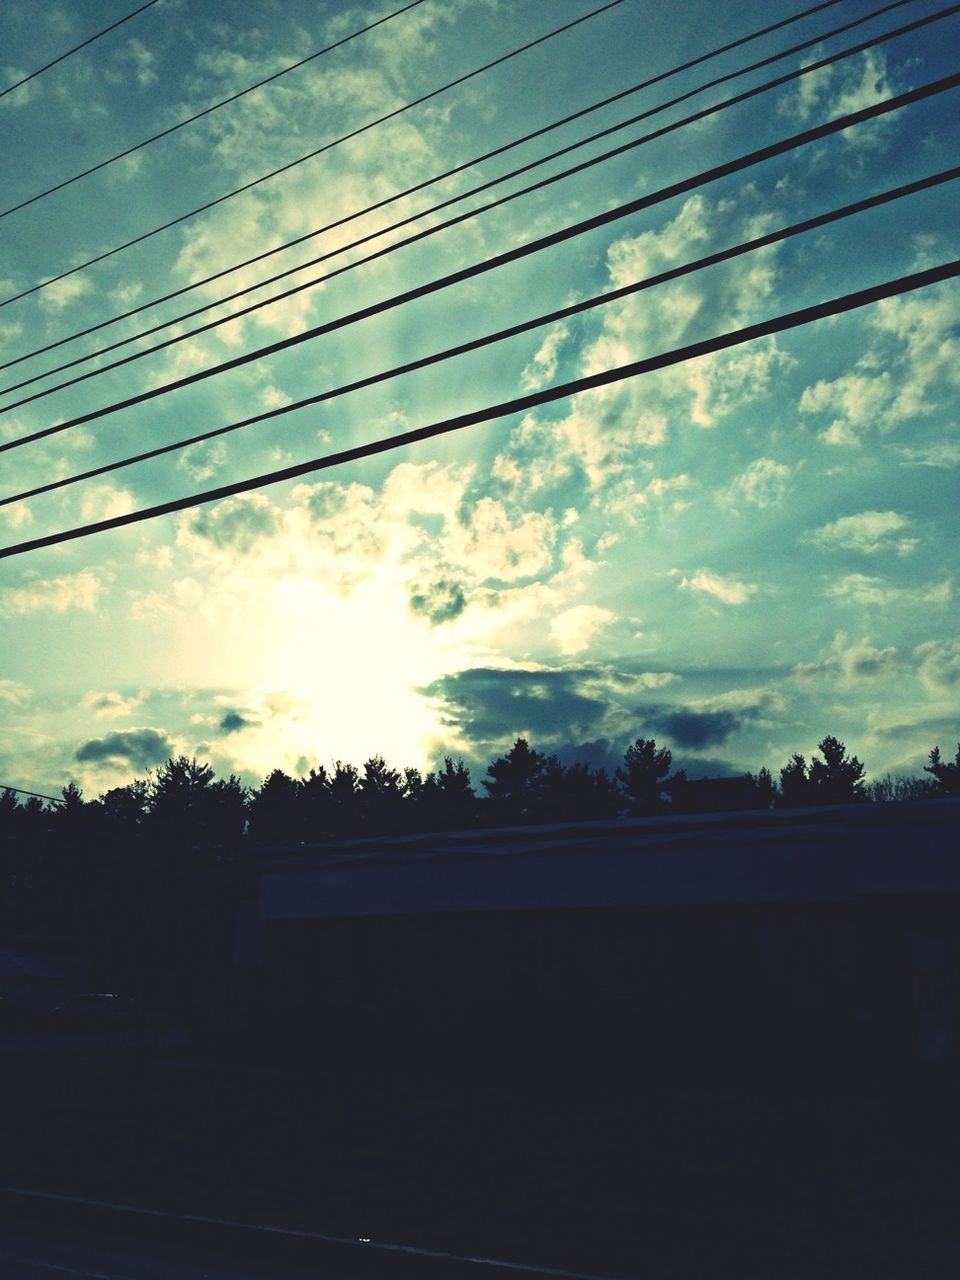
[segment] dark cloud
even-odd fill
[[[409,607],[414,614],[425,617],[434,625],[454,620],[461,614],[466,606],[466,598],[460,584],[450,579],[442,578],[432,582],[417,584],[410,596]]]
[[[199,510],[190,517],[189,526],[193,533],[207,540],[220,549],[231,547],[240,552],[247,552],[262,538],[270,535],[276,530],[277,518],[272,507],[261,499],[242,496],[230,499],[212,508]]]
[[[219,728],[221,732],[227,734],[236,732],[250,726],[254,723],[235,711],[229,711],[222,718],[219,723]]]
[[[741,767],[724,758],[709,756],[686,756],[681,753],[673,753],[671,771],[675,773],[683,771],[689,780],[737,776],[741,776],[747,771]],[[750,770],[755,773],[762,765],[762,761]]]
[[[943,740],[955,741],[960,739],[960,717],[953,715],[926,718],[910,723],[900,723],[872,730],[873,736],[881,740],[895,741],[912,739],[922,734],[931,739],[931,745],[943,745]]]
[[[500,742],[528,734],[532,745],[589,737],[591,728],[596,730],[607,712],[606,700],[579,692],[578,685],[587,673],[576,670],[554,670],[538,671],[477,668],[442,677],[423,690],[429,696],[442,698],[447,704],[447,718],[476,742]]]
[[[698,750],[721,744],[742,727],[742,717],[729,710],[711,711],[698,711],[686,709],[662,709],[654,715],[647,711],[647,720],[654,728],[663,733],[678,747]]]
[[[166,734],[158,730],[145,728],[113,732],[101,738],[89,740],[77,748],[74,758],[77,762],[86,763],[129,765],[139,769],[145,769],[163,763],[175,754],[175,747]]]

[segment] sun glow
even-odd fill
[[[324,764],[336,758],[359,765],[373,754],[381,754],[394,766],[427,764],[441,746],[451,746],[452,732],[444,726],[438,707],[417,690],[456,664],[453,648],[425,621],[410,615],[406,591],[391,567],[384,566],[346,597],[313,578],[287,578],[275,587],[271,600],[277,639],[271,669],[258,691],[265,699],[283,690],[295,708],[283,721],[280,741],[272,734],[276,758],[305,755]]]

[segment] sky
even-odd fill
[[[935,743],[949,756],[960,733],[957,525],[960,291],[954,280],[388,453],[0,561],[0,783],[55,795],[72,778],[90,799],[183,753],[254,785],[275,767],[297,776],[337,760],[432,768],[448,753],[470,764],[474,780],[521,735],[538,749],[612,768],[635,737],[654,737],[692,777],[778,768],[832,733],[866,764],[869,776],[919,772]],[[953,72],[960,17],[951,17],[788,83],[406,246],[400,239],[842,48],[938,10],[917,0],[692,99],[436,214],[433,205],[880,6],[847,0],[481,163],[476,157],[808,6],[755,0],[624,1],[500,65],[93,266],[70,269],[255,180],[598,7],[602,0],[428,0],[131,155],[0,218],[0,304],[0,332],[2,364],[355,213],[461,164],[464,172],[102,330],[0,370],[0,445],[270,344],[628,202],[749,151]],[[958,163],[955,89],[761,163],[435,293],[0,455],[4,497],[299,400],[586,299]],[[245,479],[644,358],[957,258],[960,236],[954,181],[444,362],[136,465],[0,507],[3,547]],[[0,100],[1,210],[15,206],[402,7],[326,0],[164,0]],[[0,90],[135,8],[130,0],[8,0],[0,9]],[[110,361],[102,354],[59,376],[37,376],[165,320],[173,325],[119,349],[114,360],[176,335],[166,348],[12,409],[18,400]],[[388,246],[390,253],[199,335],[189,329]],[[328,260],[186,322],[181,314],[324,254]],[[353,249],[351,242],[422,212],[421,220]]]

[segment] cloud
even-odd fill
[[[596,671],[477,667],[441,677],[422,690],[430,697],[442,700],[448,722],[457,726],[474,744],[501,743],[526,735],[534,746],[538,742],[570,741],[594,736],[607,713],[608,703],[602,693],[589,694],[582,691],[586,676],[596,675]]]
[[[690,577],[683,576],[679,584],[680,589],[695,591],[712,597],[728,605],[740,605],[749,601],[759,591],[757,585],[743,582],[736,579],[715,574],[705,570],[699,570]]]
[[[198,508],[187,517],[180,526],[181,539],[193,548],[204,542],[217,549],[228,548],[241,554],[251,552],[258,542],[273,535],[278,526],[277,512],[268,499],[258,494],[238,496],[212,506]]]
[[[86,277],[75,275],[62,280],[53,281],[45,285],[39,299],[39,305],[46,311],[59,313],[75,303],[88,298],[93,291],[93,286]]]
[[[147,769],[161,764],[175,755],[175,745],[163,731],[148,728],[113,732],[100,739],[89,739],[75,750],[74,759],[79,763]]]
[[[682,748],[688,748],[696,750],[718,745],[724,742],[742,727],[742,718],[730,711],[700,711],[682,709],[649,713],[647,718],[652,727],[667,735],[671,742]]]
[[[43,611],[62,613],[75,609],[90,612],[95,610],[103,585],[92,570],[83,570],[78,572],[53,578],[31,580],[21,586],[3,588],[0,592],[0,616],[20,616]]]
[[[427,618],[434,626],[454,620],[461,615],[466,606],[466,599],[461,583],[442,577],[434,581],[427,581],[416,584],[410,596],[410,609],[412,613]]]
[[[901,447],[900,452],[907,462],[913,465],[942,469],[951,469],[960,465],[960,441],[942,441],[919,447]]]
[[[908,588],[896,586],[879,577],[852,572],[840,578],[824,591],[826,596],[862,607],[887,606],[898,604],[946,604],[954,597],[952,580],[947,578],[923,587]]]
[[[571,608],[555,616],[550,622],[550,633],[561,653],[568,656],[580,653],[587,649],[600,631],[614,619],[614,613],[608,609],[592,605],[579,605]]]
[[[235,711],[229,711],[220,719],[218,727],[223,734],[231,734],[252,726],[257,723],[246,718],[241,714]]]
[[[0,679],[0,702],[8,707],[13,707],[17,708],[25,706],[31,697],[30,691],[26,686],[16,681],[5,679]]]
[[[960,641],[956,640],[926,642],[915,648],[914,657],[919,660],[918,675],[925,689],[934,696],[950,693],[960,688]]]
[[[892,95],[894,91],[887,77],[887,65],[883,52],[871,49],[864,52],[861,57],[845,64],[835,64],[808,72],[799,79],[796,89],[782,97],[777,108],[779,114],[805,121],[816,115],[818,119],[831,119],[863,109]],[[876,143],[882,123],[872,122],[866,126],[862,125],[844,130],[842,135],[847,142],[862,146]],[[810,57],[805,65],[817,59]]]
[[[555,378],[558,365],[559,349],[569,336],[569,328],[561,324],[550,330],[530,363],[523,371],[521,377],[521,388],[526,391],[537,390],[551,382]]]
[[[93,485],[84,492],[81,508],[83,518],[91,521],[111,518],[127,514],[133,510],[135,505],[133,495],[126,491],[117,489],[110,484]]]
[[[802,536],[802,540],[810,543],[822,550],[849,550],[870,556],[885,551],[895,551],[900,557],[912,553],[918,545],[918,539],[894,537],[911,524],[907,517],[894,511],[867,511],[854,515],[842,517]]]
[[[850,643],[844,633],[838,631],[826,654],[815,662],[798,664],[793,670],[792,675],[800,680],[839,679],[844,685],[852,685],[864,680],[876,679],[903,669],[903,663],[895,646],[877,650],[867,639],[857,642]]]
[[[120,716],[127,715],[139,706],[143,699],[140,695],[127,697],[117,692],[97,692],[91,691],[84,696],[81,704],[84,709],[91,712],[97,717]]]
[[[222,467],[228,457],[225,441],[218,440],[211,442],[201,442],[188,446],[180,455],[177,465],[178,469],[183,471],[193,480],[199,482],[209,479]]]
[[[952,404],[960,387],[960,295],[954,287],[938,286],[923,290],[922,296],[885,299],[870,310],[866,331],[871,341],[850,370],[833,379],[822,379],[803,389],[798,410],[812,416],[831,416],[820,437],[829,445],[856,446],[868,432],[890,433],[905,422],[930,415],[943,403]],[[916,451],[921,462],[925,452],[932,460],[925,465],[955,465],[952,444],[936,444]]]
[[[736,478],[722,497],[724,502],[734,502],[742,500],[762,509],[778,505],[784,498],[788,479],[791,473],[790,467],[766,457],[761,457],[752,462],[740,476]]]

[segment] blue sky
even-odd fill
[[[349,467],[1,561],[0,782],[49,792],[74,777],[92,796],[185,751],[254,783],[276,765],[294,774],[338,758],[359,763],[374,753],[423,768],[452,752],[479,769],[523,734],[538,748],[610,765],[637,735],[666,743],[693,775],[773,768],[835,733],[876,775],[918,771],[934,742],[948,750],[960,732],[960,643],[957,624],[958,288],[954,281]],[[2,454],[5,495],[277,406],[571,303],[957,163],[955,90],[676,198],[464,284],[142,405]],[[230,482],[653,354],[957,257],[956,183],[951,183],[399,380],[0,510],[4,545]],[[324,225],[805,6],[705,1],[676,7],[628,0],[608,12],[210,211],[0,309],[3,362]],[[235,188],[598,6],[583,0],[431,0],[134,155],[0,220],[0,298],[7,298]],[[3,407],[52,380],[0,396],[0,440],[10,440],[269,343],[630,200],[779,138],[952,72],[956,16],[836,64],[224,326],[14,410]],[[4,210],[377,19],[392,7],[292,1],[165,0],[1,101]],[[862,0],[840,4],[378,212],[97,334],[0,372],[4,388],[116,339],[311,258],[743,65],[871,11]],[[128,0],[7,1],[0,13],[0,88],[132,9]],[[609,145],[937,9],[916,1],[615,136]]]

